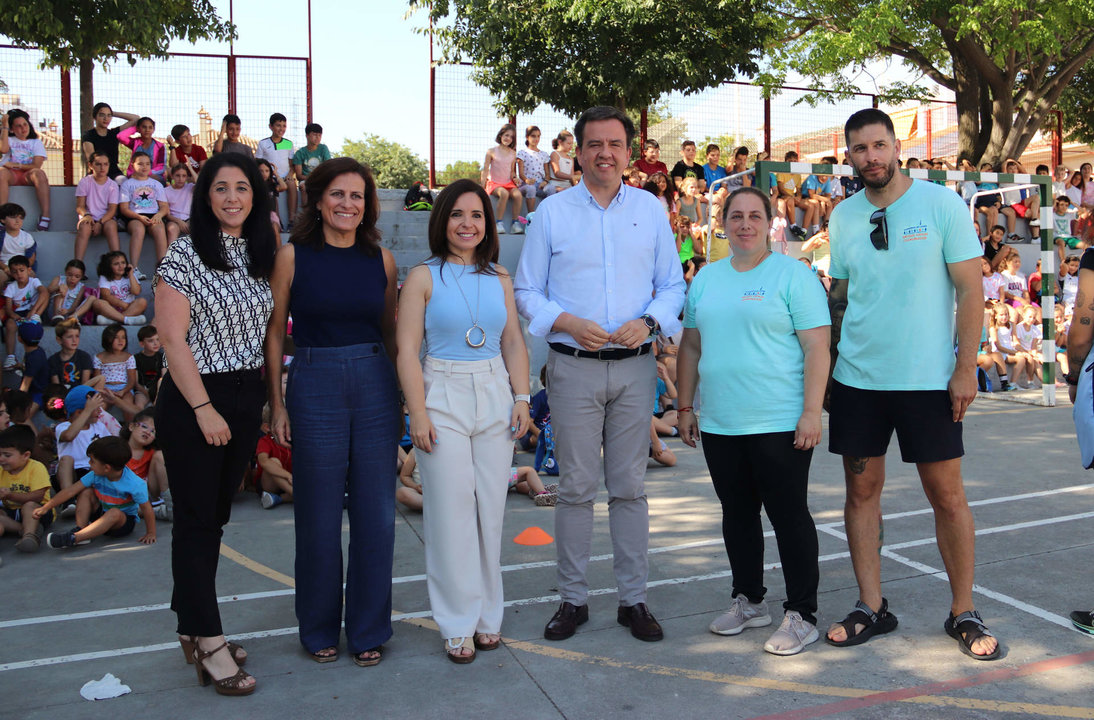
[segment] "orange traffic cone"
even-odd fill
[[[537,526],[533,526],[524,530],[513,539],[515,543],[524,545],[533,546],[547,545],[553,543],[553,537]]]

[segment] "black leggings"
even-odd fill
[[[209,637],[223,634],[218,608],[215,582],[223,527],[229,520],[232,501],[255,450],[260,433],[262,407],[265,400],[264,385],[258,370],[202,375],[202,380],[213,406],[227,422],[232,438],[224,447],[207,444],[197,423],[195,414],[168,374],[162,384],[156,406],[156,426],[174,505],[172,532],[172,569],[174,584],[171,606],[177,615],[179,634]]]
[[[813,450],[800,451],[793,447],[794,431],[734,436],[702,433],[703,450],[714,487],[722,505],[722,531],[733,579],[733,597],[743,594],[752,603],[763,601],[767,590],[763,584],[764,540],[760,514],[761,505],[765,510],[774,528],[787,594],[784,610],[798,611],[809,623],[816,624],[817,592],[819,582],[818,541],[815,526],[807,505],[808,474]]]

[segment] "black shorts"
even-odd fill
[[[833,381],[830,395],[829,452],[847,457],[879,457],[885,455],[895,428],[903,462],[912,463],[938,462],[963,457],[962,423],[952,421],[952,406],[948,391],[941,390],[913,391],[884,391],[859,389]]]
[[[113,528],[105,533],[106,537],[119,538],[128,536],[133,532],[137,519],[135,515],[125,514],[126,521],[122,526]],[[92,522],[100,518],[104,514],[100,506],[92,515],[91,520]]]
[[[2,507],[3,511],[8,517],[17,522],[22,522],[22,509],[10,509],[6,507]],[[39,520],[39,525],[43,528],[48,529],[52,524],[54,510],[44,514]]]

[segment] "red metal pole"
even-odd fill
[[[73,155],[74,150],[73,143],[70,72],[62,68],[60,77],[61,101],[61,127],[60,131],[62,136],[64,179],[64,185],[74,185],[74,178]]]
[[[307,6],[308,46],[308,56],[306,66],[306,87],[307,121],[310,123],[313,119],[313,96],[312,73],[312,28],[311,5],[311,0],[308,0]]]
[[[437,187],[436,178],[436,141],[435,122],[435,68],[431,61],[429,71],[429,184],[431,189]]]
[[[1056,125],[1053,136],[1052,155],[1052,160],[1053,166],[1052,171],[1055,172],[1055,168],[1062,163],[1062,137],[1063,133],[1062,124],[1062,111],[1055,111],[1056,119]]]
[[[641,146],[644,148],[645,143],[648,138],[648,108],[644,106],[640,114],[640,138]]]
[[[236,59],[234,55],[227,56],[228,106],[228,112],[232,114],[236,114]]]
[[[838,158],[839,154],[839,132],[835,130],[832,134],[833,148],[833,155]]]
[[[764,128],[763,132],[764,150],[769,160],[775,160],[771,155],[772,151],[771,136],[771,103],[770,98],[764,97]]]
[[[934,157],[933,148],[933,141],[932,108],[929,104],[927,107],[925,122],[926,144],[926,151],[925,158],[930,159]]]

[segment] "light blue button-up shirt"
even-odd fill
[[[529,331],[550,341],[580,347],[568,333],[551,331],[556,320],[563,311],[593,321],[610,334],[626,323],[647,313],[657,320],[663,333],[675,336],[682,328],[678,317],[684,304],[686,287],[673,234],[662,205],[652,193],[623,184],[607,208],[601,207],[582,181],[577,186],[542,200],[528,229],[514,282],[515,298],[520,313],[529,320]],[[610,343],[604,347],[620,347]]]

